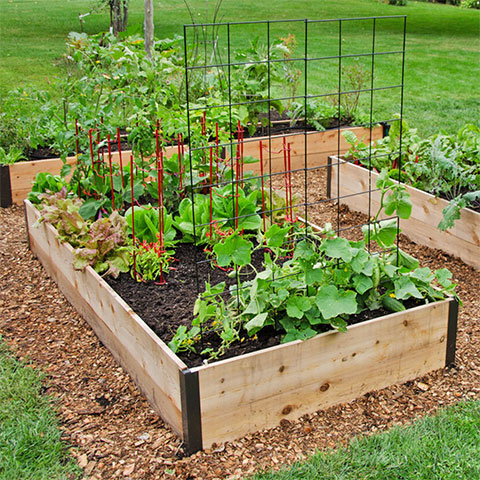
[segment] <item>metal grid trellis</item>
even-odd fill
[[[336,192],[340,192],[340,175],[339,162],[328,165],[311,166],[308,149],[310,136],[314,134],[309,122],[308,102],[317,99],[336,99],[337,158],[341,155],[342,104],[351,94],[368,99],[368,117],[354,125],[368,128],[369,153],[368,157],[369,171],[372,172],[372,130],[380,123],[386,124],[400,119],[400,133],[398,175],[400,180],[401,167],[405,56],[406,16],[367,17],[312,20],[305,19],[191,24],[184,26],[185,78],[190,175],[190,194],[194,227],[193,236],[196,244],[203,229],[211,229],[213,224],[237,224],[241,219],[258,214],[269,217],[271,222],[279,209],[262,204],[255,213],[240,215],[234,201],[241,186],[260,181],[272,200],[275,181],[285,177],[285,193],[288,198],[292,174],[303,177],[302,199],[289,206],[301,212],[302,221],[309,222],[309,212],[318,205],[328,203],[336,210],[336,224],[334,229],[338,235],[345,235],[347,231],[369,224],[372,218],[371,197],[375,190],[370,173],[368,189],[348,196],[368,195],[368,223],[343,227],[341,217],[341,201],[343,197],[312,199],[309,189],[309,176],[320,169],[338,168]],[[243,138],[247,126],[236,121],[234,109],[263,107],[266,133],[256,157],[262,167],[261,171],[247,177],[243,176],[243,148],[259,140],[255,137]],[[273,153],[273,106],[281,102],[294,102],[303,103],[304,114],[295,131],[286,131],[282,133],[285,162],[285,169],[272,169]],[[227,186],[231,187],[232,213],[228,218],[203,220],[196,218],[195,205],[197,193],[209,192],[212,204],[212,191]],[[261,97],[239,94],[233,82],[242,68],[263,68],[266,89]],[[252,50],[251,57],[235,59],[237,39],[243,40],[242,31],[245,26],[254,27],[266,47],[263,58],[258,58]],[[310,51],[309,37],[319,34],[313,29],[326,25],[335,27],[337,40],[336,54],[323,54]],[[301,91],[288,95],[277,84],[274,71],[296,64],[302,68]],[[347,62],[360,60],[369,61],[368,85],[360,88],[349,88],[344,79],[344,68]],[[291,27],[300,40],[292,55],[279,58],[272,55],[273,29],[287,33]],[[377,94],[399,92],[398,117],[388,114],[380,119],[374,107]],[[318,91],[312,70],[322,71],[323,65],[331,65],[332,61],[337,72],[336,86],[327,91]],[[400,41],[399,48],[381,48],[382,24],[387,21],[395,23]],[[378,63],[386,58],[392,59],[391,64],[401,68],[398,80],[377,82]],[[289,162],[290,154],[289,140],[303,136],[303,166],[292,168]],[[194,158],[204,162],[206,180],[199,184],[195,182]],[[349,52],[349,45],[359,40],[359,35],[345,28],[354,24],[361,26],[360,43],[363,51]],[[210,260],[196,257],[197,291],[201,292],[205,287],[197,266]],[[230,167],[231,177],[214,174],[220,164]],[[213,77],[220,78],[221,91],[209,90]],[[191,41],[203,40],[202,48],[191,48]],[[219,135],[218,117],[223,117],[222,135]],[[205,127],[208,121],[211,125],[210,131]],[[200,122],[202,129],[197,128]]]

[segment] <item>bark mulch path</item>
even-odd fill
[[[480,273],[462,262],[439,251],[418,246],[403,239],[401,247],[419,257],[423,263],[433,268],[448,266],[452,271],[464,304],[459,321],[457,361],[456,367],[438,370],[419,379],[367,394],[352,402],[307,415],[295,422],[284,420],[276,428],[261,431],[189,457],[183,457],[181,444],[172,431],[152,410],[128,376],[99,341],[88,325],[69,304],[27,248],[22,207],[0,209],[0,333],[19,358],[28,358],[35,366],[48,372],[46,391],[58,399],[58,408],[65,439],[89,479],[210,479],[243,478],[256,471],[278,467],[304,458],[318,450],[344,443],[355,435],[372,433],[410,422],[416,417],[434,413],[438,408],[453,404],[465,399],[480,398]],[[342,221],[353,224],[362,222],[364,217],[341,210]],[[330,209],[318,208],[312,219],[320,224],[329,219]],[[320,176],[309,185],[312,196],[323,190],[324,178]]]

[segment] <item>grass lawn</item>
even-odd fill
[[[405,428],[396,428],[387,432],[369,437],[361,437],[352,441],[348,447],[341,447],[337,451],[318,453],[306,462],[275,473],[257,474],[253,480],[367,480],[405,480],[409,479],[424,480],[480,480],[480,401],[471,401],[451,407],[432,417],[424,418]]]
[[[58,426],[58,421],[49,398],[42,393],[42,383],[43,375],[32,368],[16,360],[9,352],[0,338],[0,480],[40,480],[71,479],[78,478],[81,470],[66,452],[66,447],[61,441],[61,433]]]
[[[480,59],[480,11],[410,0],[407,7],[391,6],[377,0],[322,0],[322,2],[277,0],[265,3],[246,0],[240,4],[224,0],[221,9],[223,21],[305,18],[314,19],[378,15],[408,15],[407,28],[405,92],[405,117],[426,136],[441,129],[454,132],[465,122],[480,122],[480,97],[477,90]],[[69,31],[81,29],[77,14],[88,12],[92,4],[91,0],[2,0],[0,19],[0,94],[20,85],[31,84],[41,87],[48,87],[48,80],[60,71],[53,63],[64,51],[64,40]],[[163,38],[183,33],[183,24],[191,21],[184,3],[162,1],[154,1],[156,35]],[[363,51],[371,52],[371,21],[355,24],[349,21],[343,24],[343,53]],[[335,51],[338,35],[338,25],[311,25],[309,32],[309,54],[316,55]],[[401,21],[381,21],[377,26],[376,50],[401,47]],[[309,73],[309,84],[319,91],[336,82],[336,64],[314,66]],[[375,96],[375,113],[379,113],[378,119],[399,112],[399,91],[386,91]],[[382,69],[382,61],[379,57],[374,71],[381,84],[384,79],[389,85],[400,80],[400,68],[387,65]],[[85,29],[89,34],[108,29],[108,13],[94,13],[85,19]],[[290,32],[296,35],[301,49],[303,26],[302,22],[288,25],[283,31],[272,26],[272,37],[285,36]],[[143,20],[143,0],[131,0],[129,25],[141,24]],[[254,27],[236,27],[234,37],[243,44],[260,30]],[[206,9],[204,0],[189,0],[198,22],[206,19]],[[368,111],[369,95],[364,95],[361,102]],[[206,3],[212,10],[214,1]]]

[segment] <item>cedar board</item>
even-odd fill
[[[25,201],[27,224],[31,249],[71,303],[87,320],[101,340],[130,375],[154,408],[185,442],[187,451],[208,447],[215,443],[231,440],[260,429],[275,427],[282,418],[295,419],[307,413],[356,398],[369,391],[414,378],[445,365],[448,354],[452,299],[375,319],[349,327],[346,334],[333,331],[322,334],[304,342],[297,341],[189,370],[91,267],[80,273],[72,268],[72,247],[58,242],[54,228],[48,224],[34,225],[40,215],[31,202]],[[194,398],[185,398],[185,389],[178,378],[183,375],[198,383]],[[197,441],[189,437],[188,430],[199,433]],[[195,407],[190,413],[185,411],[193,403]]]
[[[480,268],[480,213],[467,208],[461,209],[461,218],[455,222],[454,227],[443,232],[436,227],[443,217],[442,212],[449,202],[415,188],[405,185],[413,205],[411,217],[407,220],[400,220],[400,227],[402,232],[415,242],[433,248],[438,248],[449,254],[460,258],[466,263],[476,268]],[[331,157],[330,176],[330,197],[334,199],[340,196],[340,203],[346,205],[351,209],[369,215],[369,180],[374,189],[378,174],[362,167],[335,157]],[[372,216],[376,214],[380,205],[380,194],[378,190],[372,192],[370,211]]]

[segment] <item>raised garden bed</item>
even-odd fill
[[[183,440],[189,453],[257,430],[276,426],[283,419],[295,419],[306,413],[351,400],[367,392],[416,377],[454,362],[458,306],[453,298],[388,315],[349,327],[347,333],[326,332],[304,342],[296,341],[191,369],[172,353],[133,310],[90,267],[82,272],[74,270],[71,246],[59,242],[54,228],[48,224],[34,225],[39,217],[38,211],[26,200],[25,207],[30,247],[72,304],[90,324],[100,339],[132,377],[153,407]]]
[[[59,158],[19,162],[12,165],[0,166],[0,207],[9,207],[12,203],[21,204],[31,190],[32,184],[38,172],[47,172],[55,175],[59,174],[64,162]],[[321,132],[308,132],[307,153],[314,163],[310,166],[326,165],[328,156],[338,153],[338,129]],[[303,168],[305,156],[305,133],[298,133],[287,138],[291,144],[292,156],[292,168]],[[278,171],[283,170],[283,153],[281,153],[283,134],[271,138],[271,145],[264,143],[272,152],[272,171]],[[253,139],[246,139],[244,145],[244,155],[249,155],[258,158],[259,146],[260,141],[268,142],[268,137],[261,137]],[[359,137],[371,135],[369,129],[359,127],[350,129]],[[383,137],[383,129],[380,125],[372,130],[372,139],[377,139]],[[347,151],[348,145],[341,135],[340,153]],[[177,147],[167,147],[166,156],[177,151]],[[118,152],[112,152],[112,161],[118,163],[119,159]],[[76,160],[76,156],[66,158],[66,163],[73,165]],[[122,155],[125,161],[130,157],[131,151],[123,151]],[[251,165],[251,169],[255,170],[255,165]]]
[[[433,248],[437,248],[460,258],[466,263],[476,268],[480,268],[480,213],[467,208],[461,209],[461,218],[455,222],[454,227],[446,231],[439,230],[437,226],[443,217],[442,212],[449,202],[428,193],[406,185],[413,207],[411,216],[408,220],[402,221],[401,229],[410,239],[420,244]],[[377,211],[380,204],[380,192],[373,190],[369,201],[369,184],[374,188],[378,174],[332,155],[329,161],[327,195],[331,198],[340,197],[340,202],[353,210],[366,214]]]

